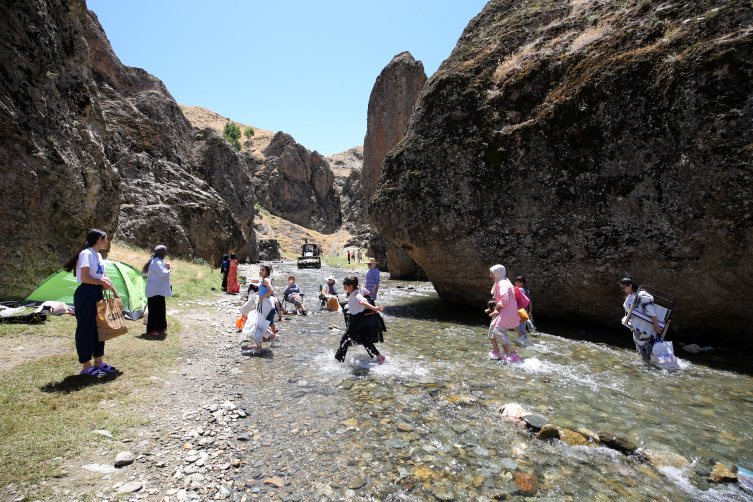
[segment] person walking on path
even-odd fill
[[[349,324],[341,339],[338,350],[335,355],[335,359],[339,362],[344,362],[348,349],[351,345],[358,344],[362,344],[371,358],[376,357],[380,363],[386,362],[385,356],[381,355],[372,342],[360,333],[365,326],[366,318],[364,311],[367,308],[373,311],[379,312],[383,311],[384,307],[377,307],[368,303],[366,299],[363,295],[364,289],[359,288],[357,276],[347,277],[343,280],[343,287],[348,295],[348,300],[349,312],[351,316]]]
[[[491,292],[497,309],[489,314],[492,319],[488,335],[494,348],[492,355],[496,357],[500,357],[497,341],[501,343],[505,352],[505,358],[511,362],[520,361],[520,357],[512,347],[506,333],[506,329],[514,329],[522,336],[518,328],[520,319],[513,286],[506,277],[506,270],[504,266],[497,264],[490,268],[490,276],[495,282]]]
[[[352,263],[351,262],[351,253],[349,250],[347,253],[348,264]]]
[[[227,284],[229,268],[229,255],[225,254],[222,259],[223,259],[221,267],[221,273],[223,278],[222,281],[222,291],[227,291]]]
[[[167,248],[163,245],[159,245],[154,248],[152,256],[144,265],[142,272],[147,278],[145,289],[148,305],[149,315],[147,321],[147,334],[153,336],[158,336],[167,332],[166,309],[165,298],[172,296],[172,290],[170,282],[170,275],[172,271],[171,264],[167,264],[163,261],[167,254]]]
[[[116,298],[120,297],[105,271],[104,264],[100,251],[108,246],[107,234],[103,231],[98,229],[91,229],[86,236],[86,241],[78,250],[63,266],[64,271],[75,273],[79,285],[74,293],[73,300],[77,325],[75,333],[75,343],[79,361],[83,365],[80,374],[84,375],[95,376],[101,373],[112,373],[118,371],[115,367],[103,362],[105,342],[99,341],[97,326],[97,302],[103,299],[103,290],[111,290]],[[90,362],[93,356],[95,365]]]
[[[357,261],[359,264],[362,260],[362,256],[360,248],[357,251]]]
[[[238,264],[235,253],[231,253],[229,262],[227,276],[228,274],[227,283],[227,293],[235,294],[239,293],[240,289],[237,277],[238,268]]]
[[[635,345],[638,352],[644,362],[650,363],[654,344],[662,331],[659,325],[654,306],[654,299],[652,295],[645,291],[641,291],[637,293],[639,286],[632,278],[628,276],[621,280],[619,284],[621,289],[627,296],[623,305],[626,315],[623,319],[623,325],[627,326],[626,322],[634,302],[635,302],[635,309],[652,320],[654,333],[639,330],[635,328],[631,328]]]
[[[377,296],[379,287],[380,277],[380,272],[377,266],[378,262],[376,262],[375,258],[370,258],[367,264],[369,269],[366,274],[365,286],[367,293],[370,297],[372,304],[376,305]]]

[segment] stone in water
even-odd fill
[[[541,429],[548,423],[545,417],[539,414],[527,414],[522,416],[522,419],[531,427],[537,429]]]

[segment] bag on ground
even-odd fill
[[[97,328],[99,341],[107,341],[128,332],[123,315],[122,301],[118,298],[110,297],[107,294],[104,298],[96,303],[97,313]]]
[[[527,311],[523,308],[522,308],[518,310],[518,312],[520,317],[520,321],[522,322],[526,322],[530,319],[529,318]]]
[[[658,341],[653,345],[652,353],[655,359],[654,364],[661,369],[672,370],[680,369],[680,367],[675,356],[672,342],[662,341]]]
[[[256,344],[259,345],[268,329],[270,323],[263,314],[257,310],[250,313],[246,321],[243,329],[243,333],[246,339],[249,340],[253,339]]]

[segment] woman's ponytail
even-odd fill
[[[67,272],[71,272],[75,274],[76,267],[80,253],[86,249],[94,246],[99,239],[108,237],[107,236],[106,232],[98,229],[91,229],[87,234],[85,243],[66,261],[62,268]]]
[[[159,257],[160,259],[164,259],[167,254],[167,250],[166,246],[162,245],[157,245],[154,249],[153,253],[149,259],[145,264],[142,269],[142,275],[145,276],[148,274],[149,268],[152,262],[155,257]]]

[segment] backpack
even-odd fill
[[[515,296],[516,301],[518,310],[527,308],[530,303],[530,301],[528,298],[518,287],[514,286]]]

